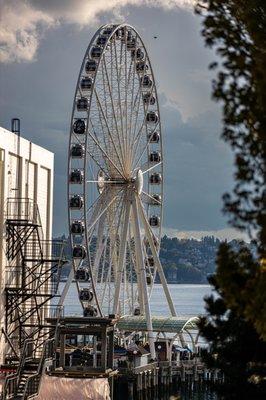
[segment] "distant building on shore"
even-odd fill
[[[5,289],[7,261],[5,255],[5,228],[6,208],[8,203],[8,199],[23,199],[29,199],[38,204],[44,239],[49,241],[52,237],[52,221],[53,187],[54,157],[53,153],[21,137],[20,136],[20,121],[16,119],[12,121],[12,132],[0,126],[0,364],[2,362],[5,350],[6,337],[3,331],[5,328]]]

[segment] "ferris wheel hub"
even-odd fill
[[[139,196],[142,192],[143,186],[143,174],[140,168],[137,172],[136,176],[135,187],[138,194]]]
[[[103,171],[101,169],[98,173],[97,180],[98,180],[97,184],[98,190],[100,194],[103,192],[105,184],[105,175]]]

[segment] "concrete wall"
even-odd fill
[[[3,357],[4,341],[2,330],[4,328],[5,314],[4,298],[6,258],[5,257],[5,207],[8,197],[20,197],[31,198],[38,204],[43,228],[44,239],[52,239],[52,217],[53,195],[53,184],[54,154],[51,152],[23,138],[19,139],[17,135],[1,127],[0,128],[0,365]]]

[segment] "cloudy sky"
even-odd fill
[[[1,13],[0,30],[0,125],[9,128],[12,116],[21,118],[22,136],[55,152],[55,186],[54,235],[66,232],[66,173],[67,145],[71,110],[77,77],[83,55],[92,35],[99,25],[110,22],[127,22],[136,27],[146,44],[153,66],[159,94],[164,135],[165,187],[164,230],[170,235],[199,237],[207,233],[213,233],[220,237],[232,237],[236,235],[226,224],[226,219],[221,212],[222,205],[221,196],[224,191],[229,190],[232,184],[232,159],[229,149],[220,139],[221,123],[220,107],[210,99],[212,75],[208,70],[208,65],[215,55],[205,48],[200,33],[200,18],[193,13],[192,0],[15,0],[0,0]]]

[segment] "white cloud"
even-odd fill
[[[126,6],[134,6],[160,7],[168,10],[178,8],[192,9],[194,0],[64,0],[32,0],[31,2],[26,0],[0,0],[1,13],[0,38],[0,62],[6,62],[33,61],[36,55],[42,36],[46,30],[65,23],[75,24],[81,27],[91,25],[95,26],[99,21],[99,17],[105,13],[110,13],[116,18],[120,20],[123,18],[123,11]]]

